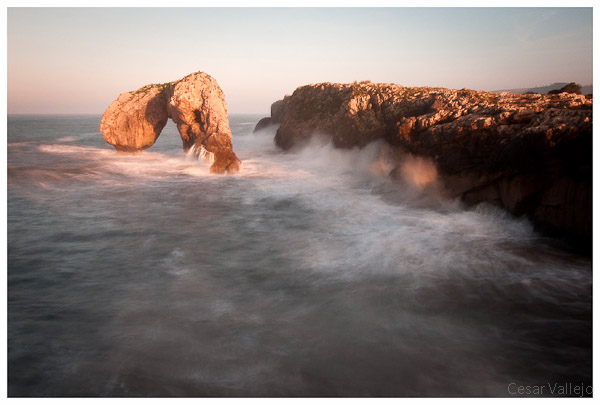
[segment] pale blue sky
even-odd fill
[[[437,86],[489,90],[530,87],[558,82],[592,83],[592,8],[586,8],[293,8],[194,8],[132,8],[8,8],[8,113],[101,113],[121,92],[136,89],[146,84],[173,81],[195,71],[204,71],[216,78],[225,93],[230,113],[267,113],[272,103],[301,85],[325,81],[348,82],[365,80],[396,83],[409,86]]]

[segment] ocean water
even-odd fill
[[[283,154],[273,144],[274,127],[252,135],[258,116],[231,115],[234,149],[243,162],[241,173],[229,176],[208,175],[208,164],[184,153],[175,126],[170,122],[154,147],[137,156],[120,154],[104,142],[98,129],[100,116],[8,116],[8,396],[512,396],[518,386],[587,386],[592,384],[592,260],[566,251],[555,241],[536,235],[527,219],[515,219],[488,205],[467,208],[443,196],[432,163],[408,156],[403,167],[404,181],[391,182],[385,145],[373,144],[362,150],[336,151],[322,138],[301,149]]]

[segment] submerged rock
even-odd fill
[[[203,149],[213,154],[214,162],[210,169],[212,173],[234,173],[238,171],[241,162],[232,150],[232,138],[224,95],[214,78],[205,73],[198,72],[189,75],[180,80],[168,83],[147,85],[135,91],[123,93],[107,108],[102,117],[100,128],[105,140],[119,151],[130,152],[139,152],[153,145],[166,124],[168,118],[172,119],[176,124],[182,140],[184,151],[193,150],[199,152]]]
[[[448,192],[452,197],[460,196],[467,203],[489,202],[504,207],[516,216],[526,215],[533,219],[537,227],[551,233],[566,235],[589,245],[592,233],[592,101],[581,95],[563,93],[558,95],[514,94],[426,87],[405,87],[393,84],[377,84],[363,82],[350,84],[324,83],[300,87],[291,95],[273,104],[271,119],[281,123],[275,137],[276,144],[286,150],[305,143],[315,134],[331,135],[333,146],[340,148],[362,147],[375,140],[383,139],[396,150],[432,159]],[[400,172],[399,165],[392,173]]]
[[[271,125],[275,124],[274,123],[270,117],[265,117],[260,120],[259,120],[254,129],[253,132],[256,132],[268,127]]]
[[[280,124],[284,114],[288,95],[286,95],[284,99],[274,102],[271,106],[271,116],[262,118],[256,125],[253,132],[256,132],[269,126],[273,125]]]

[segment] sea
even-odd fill
[[[436,397],[591,396],[592,384],[592,259],[535,232],[531,223],[490,205],[466,206],[442,193],[433,163],[406,155],[402,180],[392,180],[390,156],[384,144],[374,143],[362,149],[338,150],[324,136],[290,152],[280,151],[273,142],[276,126],[252,133],[260,115],[230,115],[234,150],[243,163],[238,175],[210,175],[206,160],[184,152],[175,125],[170,121],[154,146],[138,155],[120,154],[104,141],[99,130],[100,115],[9,115],[7,147],[7,280],[8,396],[13,397]]]

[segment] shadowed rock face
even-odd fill
[[[154,144],[169,118],[175,122],[182,139],[184,152],[192,149],[199,154],[202,148],[214,154],[214,162],[210,169],[212,173],[236,173],[241,163],[232,150],[232,138],[229,126],[225,99],[223,93],[215,80],[205,73],[199,72],[187,76],[180,80],[169,83],[147,85],[135,91],[121,94],[106,110],[101,121],[100,128],[105,140],[119,151],[130,152],[140,152]]]
[[[256,132],[268,127],[274,123],[270,117],[264,117],[257,123],[253,131],[254,132]]]
[[[375,140],[383,139],[400,154],[407,152],[432,159],[450,196],[458,196],[468,203],[488,202],[504,207],[516,216],[526,215],[533,219],[538,228],[553,234],[565,235],[589,245],[582,248],[591,248],[592,222],[592,101],[580,95],[563,93],[555,95],[492,93],[478,91],[423,87],[419,88],[364,82],[351,84],[325,83],[300,87],[291,95],[272,104],[271,122],[281,123],[274,140],[277,145],[286,150],[304,143],[314,134],[331,135],[333,144],[340,148],[362,147]],[[400,172],[399,165],[393,174]]]

